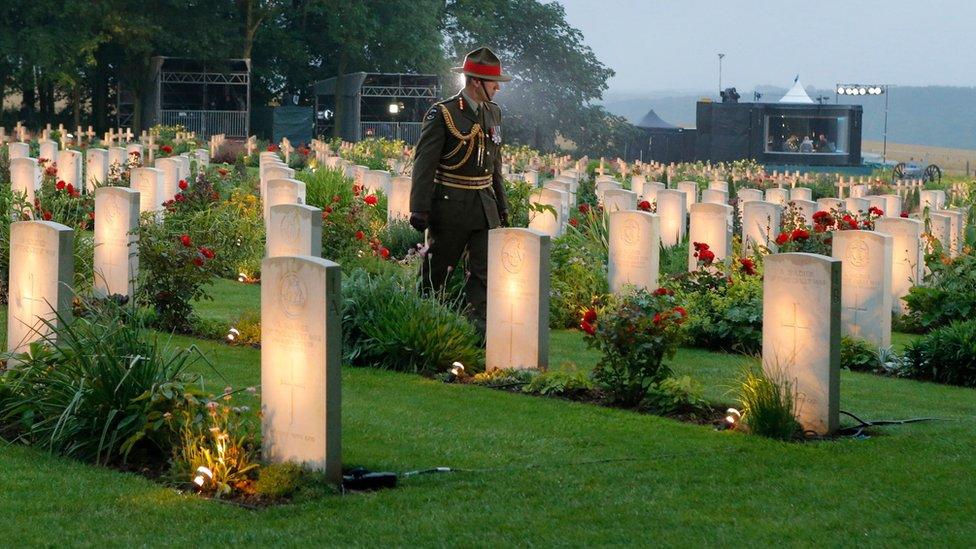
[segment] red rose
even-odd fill
[[[333,210],[331,206],[326,206],[324,209],[324,213],[327,214],[332,213]]]
[[[179,239],[183,246],[187,247],[191,247],[192,243],[191,238],[186,234],[184,234],[179,237]]]
[[[866,220],[868,219],[862,221],[862,228],[867,229],[871,229],[871,224],[870,220]],[[856,224],[855,227],[853,228],[856,228]]]
[[[655,313],[655,314],[652,320],[655,325],[660,325],[663,319],[663,318],[660,313]]]
[[[267,149],[268,152],[276,152],[280,151],[278,145],[272,143],[271,145],[270,143]]]
[[[181,202],[185,201],[186,197],[181,192],[174,197],[177,202]]]
[[[365,197],[364,196],[364,201],[367,205],[374,206],[377,204],[378,200],[376,196],[374,195],[369,195]]]
[[[590,209],[590,205],[586,203],[584,203],[579,205],[578,210],[581,214],[585,214],[589,213]]]
[[[42,215],[44,221],[49,221],[52,219],[52,213],[48,211],[44,211]]]
[[[226,169],[222,168],[218,168],[218,174],[222,177],[226,177],[229,173],[230,172]]]
[[[777,245],[782,245],[788,242],[790,237],[790,235],[784,232],[778,235],[775,241]]]
[[[826,211],[818,211],[814,213],[812,220],[816,223],[823,224],[827,224],[831,217],[830,213]]]
[[[665,287],[658,287],[652,294],[660,296],[665,295],[674,295],[673,291]]]
[[[363,239],[365,235],[364,235],[363,231],[360,230],[355,233],[355,237],[357,240],[361,240]]]
[[[583,318],[583,322],[591,323],[591,324],[595,322],[597,318],[597,314],[594,308],[588,308],[584,313]]]
[[[794,241],[801,240],[805,240],[809,238],[809,232],[803,229],[796,229],[791,233],[790,239]]]
[[[73,184],[69,183],[65,185],[65,189],[69,195],[73,195],[75,194],[75,190]]]
[[[679,317],[680,317],[679,322],[687,317],[687,313],[685,309],[680,306],[678,306],[673,309],[673,311],[678,313]]]
[[[359,185],[354,185],[353,187],[353,191],[355,196],[359,196],[362,190],[362,187]]]
[[[203,259],[198,256],[193,259],[193,264],[198,267],[202,267],[204,263]]]
[[[715,253],[707,249],[705,249],[699,252],[699,260],[703,262],[705,265],[709,265],[713,262],[715,258]]]
[[[163,153],[168,154],[172,153],[173,150],[171,146],[167,145],[163,145],[160,149]]]
[[[187,181],[182,179],[178,181],[178,187],[182,190],[186,190],[188,187]]]
[[[873,206],[868,209],[869,214],[879,216],[879,217],[884,215],[884,211],[876,207]]]
[[[705,250],[709,250],[709,246],[707,243],[701,242],[694,242],[693,245],[695,250],[699,252]]]
[[[129,152],[129,155],[139,158],[141,155],[141,154],[139,151],[135,150]]]
[[[334,195],[332,198],[332,202],[334,203],[338,203],[341,201],[341,197],[338,195]]]
[[[742,267],[743,272],[744,272],[748,275],[756,275],[755,264],[752,259],[748,258],[741,258],[740,263]]]
[[[48,166],[45,170],[45,175],[48,176],[56,176],[57,172],[57,167],[54,165],[50,165],[52,166]]]
[[[199,249],[200,253],[206,258],[208,259],[212,259],[215,257],[215,253],[211,249],[201,246]]]
[[[909,216],[909,212],[907,211],[902,211],[900,215],[903,218],[908,218]]]
[[[572,218],[569,220],[569,224],[574,227],[578,227],[579,222],[578,221],[576,218]]]
[[[383,247],[379,249],[380,256],[384,259],[388,259],[390,256],[390,252],[387,248]]]
[[[638,204],[638,209],[644,211],[649,211],[651,210],[651,206],[649,201],[643,200],[645,201],[640,201]]]
[[[56,189],[60,191],[65,189],[66,183],[63,181],[58,181],[56,184]]]
[[[595,327],[591,324],[585,321],[580,323],[580,329],[582,330],[591,336],[595,334]]]

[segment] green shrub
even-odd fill
[[[784,377],[769,377],[761,368],[753,368],[746,371],[739,390],[740,409],[742,416],[742,424],[753,434],[780,440],[793,440],[802,435],[802,429],[796,418],[797,395],[791,382]]]
[[[300,172],[295,176],[306,183],[306,202],[323,210],[322,256],[344,265],[351,259],[365,255],[379,255],[383,248],[380,236],[385,226],[386,214],[386,197],[377,192],[375,205],[366,202],[361,190],[353,185],[351,180],[342,176],[339,171],[327,169],[319,169],[314,172]]]
[[[581,371],[571,365],[565,365],[558,369],[541,372],[530,380],[523,388],[523,392],[547,396],[557,396],[569,398],[576,398],[587,395],[594,389],[595,385],[589,373],[585,371]]]
[[[403,258],[412,253],[416,253],[423,242],[423,234],[414,229],[406,220],[398,219],[393,219],[385,224],[380,230],[378,236],[381,243],[390,251],[390,255],[395,258]]]
[[[864,340],[845,336],[841,340],[840,362],[841,367],[853,371],[872,372],[880,370],[880,363],[878,353],[872,344]]]
[[[670,377],[659,382],[650,388],[642,403],[641,407],[659,415],[667,415],[690,414],[697,415],[707,409],[708,405],[704,398],[704,389],[701,383],[686,375],[679,377]]]
[[[215,273],[215,264],[212,260],[217,254],[211,247],[195,242],[187,233],[179,234],[167,223],[157,223],[146,219],[140,226],[140,283],[137,293],[138,298],[153,309],[156,315],[157,326],[162,329],[191,332],[193,327],[193,315],[192,302],[204,299],[213,299],[207,292],[207,286],[212,283]]]
[[[608,255],[608,232],[606,216],[590,208],[573,219],[578,219],[577,226],[568,226],[565,234],[552,241],[551,254],[550,303],[550,328],[564,328],[578,326],[580,311],[590,306],[595,296],[606,294],[609,290],[606,266]]]
[[[631,293],[606,297],[605,303],[585,312],[581,326],[587,334],[585,338],[588,347],[599,350],[602,355],[593,372],[594,379],[601,386],[610,402],[628,407],[638,406],[652,386],[671,376],[671,370],[664,360],[672,358],[683,336],[681,325],[687,317],[685,310],[677,305],[671,291],[657,291],[650,293],[642,289]]]
[[[300,488],[305,471],[300,464],[292,462],[266,464],[260,469],[255,488],[258,495],[273,499],[279,499],[292,496]]]
[[[471,383],[495,388],[514,387],[525,387],[536,377],[540,375],[537,371],[525,369],[511,369],[497,368],[492,370],[475,373],[470,379]]]
[[[931,274],[927,275],[921,285],[913,286],[904,300],[909,311],[900,323],[909,327],[916,327],[921,331],[928,331],[948,324],[954,320],[972,318],[976,315],[976,256],[969,254],[962,254],[950,260],[939,253],[926,255],[926,262]]]
[[[529,222],[529,196],[536,190],[532,185],[520,180],[505,180],[505,192],[508,209],[508,219],[511,227],[527,227]]]
[[[38,446],[52,452],[99,464],[115,464],[127,462],[150,463],[165,461],[177,439],[177,432],[167,419],[196,400],[188,387],[198,379],[186,372],[194,361],[189,350],[171,350],[161,345],[156,335],[140,326],[119,308],[110,313],[81,318],[52,328],[52,332],[42,340],[31,344],[28,352],[16,356],[3,373],[0,406],[0,423],[14,427],[19,441]]]
[[[685,306],[689,315],[685,328],[691,345],[710,349],[751,354],[759,351],[762,344],[762,278],[758,258],[733,258],[713,266],[713,270],[699,270],[679,279],[680,283],[676,290],[678,302]]]
[[[946,326],[936,329],[921,339],[912,342],[905,348],[905,358],[909,374],[914,378],[970,387],[976,387],[976,320],[953,321]]]
[[[660,253],[660,277],[662,280],[670,276],[675,276],[682,275],[688,272],[688,261],[689,241],[686,239],[680,243],[669,247],[662,246]]]
[[[372,275],[362,270],[355,270],[343,279],[343,330],[345,359],[351,364],[403,371],[431,374],[448,370],[455,361],[463,363],[469,371],[476,371],[483,367],[483,352],[479,344],[480,338],[475,328],[462,314],[435,298],[424,298],[416,289],[416,282],[407,275]]]

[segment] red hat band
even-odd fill
[[[478,63],[470,60],[465,60],[463,67],[463,71],[486,76],[494,76],[496,77],[501,75],[501,65],[490,65]]]

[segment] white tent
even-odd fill
[[[793,87],[778,101],[782,103],[792,103],[813,104],[814,102],[806,92],[803,85],[797,78],[794,83]]]

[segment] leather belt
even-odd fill
[[[435,172],[434,179],[434,183],[450,187],[471,190],[478,190],[491,187],[492,183],[492,174],[480,176],[463,176],[455,174],[444,173],[439,170]]]

